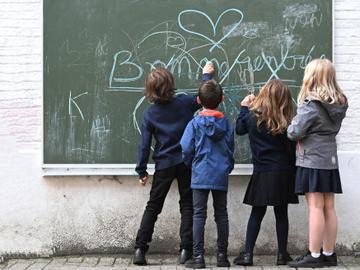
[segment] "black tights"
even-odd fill
[[[245,250],[246,253],[253,253],[254,246],[260,229],[262,220],[266,212],[267,206],[253,206],[247,227],[246,239]],[[283,254],[287,252],[288,229],[289,227],[288,218],[288,214],[287,205],[280,206],[274,206],[274,212],[276,220],[276,227],[278,247],[278,252]]]

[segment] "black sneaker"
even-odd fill
[[[146,259],[145,257],[145,253],[147,253],[139,248],[138,248],[136,249],[135,250],[133,261],[133,264],[138,265],[147,265]]]
[[[285,252],[287,253],[278,253],[277,258],[277,263],[275,264],[280,265],[287,265],[288,261],[289,262],[294,260],[290,257],[289,253]]]
[[[315,258],[311,256],[311,252],[309,250],[306,254],[298,258],[297,258],[293,261],[288,262],[287,264],[289,267],[296,268],[322,268],[324,265],[323,260],[323,256],[321,253],[319,258]]]
[[[253,255],[251,253],[241,252],[240,253],[234,260],[234,264],[239,265],[248,266],[252,266],[253,264]]]
[[[336,253],[331,254],[333,255],[327,256],[323,254],[323,260],[324,266],[330,267],[333,266],[337,266],[337,257]]]
[[[229,262],[227,254],[222,253],[218,253],[217,256],[217,267],[230,267],[230,262]]]
[[[197,255],[199,256],[194,256],[184,264],[185,266],[185,268],[189,268],[198,269],[206,268],[205,260],[203,255]]]
[[[192,251],[186,249],[182,249],[180,253],[179,259],[179,263],[182,264],[183,264],[190,259],[191,259],[192,255]]]

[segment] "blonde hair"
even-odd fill
[[[347,100],[346,96],[345,96],[337,83],[336,78],[336,74],[335,69],[333,65],[330,60],[326,59],[315,59],[308,63],[305,69],[302,87],[299,93],[298,98],[298,103],[299,105],[303,103],[306,97],[310,97],[314,99],[318,100],[332,104],[346,104]]]
[[[269,130],[272,135],[280,134],[286,132],[287,128],[291,121],[293,114],[293,110],[291,94],[287,85],[280,80],[269,80],[262,88],[258,96],[254,100],[251,104],[249,108],[254,114],[257,119],[257,124],[258,128],[263,122]]]

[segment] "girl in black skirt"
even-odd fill
[[[337,220],[334,205],[334,193],[342,193],[341,184],[338,167],[337,150],[335,137],[339,131],[347,109],[347,99],[336,82],[335,70],[331,62],[326,59],[315,59],[308,64],[305,71],[302,88],[299,94],[297,114],[288,129],[288,137],[298,142],[296,152],[296,184],[295,193],[300,194],[305,194],[309,210],[309,250],[305,255],[290,263],[290,267],[312,267],[337,266],[337,258],[334,252],[337,230]]]
[[[253,265],[253,251],[260,227],[268,205],[274,207],[278,245],[278,250],[277,265],[284,265],[292,259],[287,252],[288,230],[289,225],[288,218],[288,203],[298,203],[298,198],[294,193],[295,171],[295,144],[289,141],[286,135],[286,131],[293,115],[292,101],[289,89],[281,80],[271,80],[262,88],[258,96],[248,95],[241,103],[241,109],[236,124],[236,134],[241,135],[248,133],[252,152],[252,159],[254,167],[253,174],[248,185],[244,200],[245,204],[253,205],[247,228],[245,250],[235,258],[234,263],[238,265]]]

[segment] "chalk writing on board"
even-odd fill
[[[287,83],[294,98],[300,87],[303,70],[308,62],[316,57],[331,57],[332,50],[331,29],[332,4],[327,0],[275,1],[260,1],[255,4],[250,1],[225,1],[223,6],[216,1],[165,1],[122,1],[110,0],[105,2],[100,0],[89,1],[86,5],[81,1],[54,1],[46,0],[44,10],[44,110],[45,160],[51,163],[134,163],[143,110],[149,105],[143,94],[145,78],[150,71],[159,67],[168,68],[174,75],[177,89],[187,94],[195,94],[200,83],[202,68],[207,61],[213,61],[216,70],[215,79],[222,84],[225,94],[225,100],[219,107],[233,123],[239,112],[239,101],[248,93],[256,93],[269,79],[280,78]],[[251,154],[247,137],[235,137],[236,162],[250,162]],[[60,21],[58,15],[65,19]]]
[[[241,85],[253,83],[254,73],[266,70],[269,74],[268,80],[279,77],[278,73],[282,70],[294,70],[298,68],[303,69],[309,61],[313,59],[312,53],[315,49],[315,45],[310,48],[302,54],[293,54],[292,50],[298,42],[291,33],[274,33],[268,34],[269,26],[267,22],[251,22],[243,23],[244,14],[241,10],[233,8],[222,12],[214,22],[206,13],[198,10],[185,10],[178,13],[177,23],[180,31],[168,30],[152,31],[134,45],[138,51],[144,50],[144,56],[149,46],[153,46],[153,40],[165,40],[159,46],[168,52],[171,48],[173,53],[160,59],[149,59],[143,58],[141,62],[133,56],[133,51],[123,49],[115,53],[109,79],[108,91],[129,91],[139,92],[143,90],[142,85],[138,87],[127,84],[131,82],[142,82],[143,74],[161,66],[169,69],[176,76],[180,77],[187,71],[185,75],[189,80],[198,80],[203,65],[208,61],[212,61],[214,64],[222,83],[228,79],[231,74],[237,74],[241,79]],[[321,16],[315,20],[308,17],[319,11],[315,3],[310,5],[296,5],[288,7],[283,11],[284,24],[289,24],[293,30],[300,23],[303,27],[308,25],[312,26],[321,24]],[[196,25],[187,26],[182,20],[186,17],[197,16],[205,18],[208,23],[212,37],[196,29]],[[232,59],[229,58],[226,46],[227,39],[233,37],[239,37],[238,52]],[[248,54],[249,41],[255,38],[263,39],[265,44],[256,54]],[[221,20],[230,14],[237,15],[235,22],[221,29],[218,25]],[[214,50],[223,55],[211,58],[205,56],[201,58],[197,57],[199,50],[207,50],[209,57]],[[194,45],[188,41],[194,38],[200,39],[202,43]],[[294,18],[295,11],[298,11],[298,17]],[[168,28],[168,22],[163,24]],[[191,36],[186,38],[185,33]],[[266,51],[267,46],[271,49]]]
[[[318,26],[322,23],[323,16],[316,4],[312,3],[313,4],[297,4],[289,6],[283,11],[283,18],[285,19],[285,23],[286,29],[292,31],[298,26],[303,28],[308,26],[312,28]]]
[[[144,74],[158,67],[164,67],[170,70],[177,77],[185,76],[188,80],[193,81],[199,80],[202,68],[207,61],[212,61],[222,84],[231,77],[235,75],[239,84],[224,88],[224,92],[247,90],[250,94],[254,92],[255,87],[260,88],[266,81],[255,82],[256,72],[265,72],[269,74],[267,80],[274,79],[279,79],[279,72],[283,70],[292,71],[298,69],[304,69],[308,62],[312,61],[315,44],[301,54],[295,54],[291,52],[299,42],[292,33],[283,30],[287,28],[295,29],[297,25],[314,27],[321,24],[322,13],[317,18],[315,14],[319,12],[315,3],[310,5],[295,5],[288,7],[283,11],[284,27],[277,33],[272,32],[269,37],[269,22],[243,22],[245,16],[241,10],[233,8],[225,10],[220,14],[216,20],[212,20],[205,12],[191,9],[181,11],[177,18],[177,25],[181,30],[168,29],[168,22],[159,25],[150,31],[134,45],[139,55],[142,49],[145,53],[149,46],[153,46],[153,40],[164,40],[160,47],[167,53],[160,59],[145,59],[140,61],[134,57],[132,51],[124,49],[117,52],[113,58],[113,63],[109,79],[109,86],[107,91],[143,92],[143,86],[128,86],[130,82],[141,82]],[[196,17],[204,18],[210,30],[206,33],[199,30],[196,24],[187,24],[183,21],[186,17],[190,21]],[[238,52],[231,59],[226,48],[227,43],[230,38],[237,38],[238,42],[237,47]],[[248,53],[249,41],[254,39],[263,39],[263,46],[255,53]],[[141,96],[132,113],[134,128],[140,132],[136,113],[145,99]],[[232,23],[221,28],[218,23],[230,15],[234,18]],[[207,55],[201,58],[195,55],[200,55],[199,50],[207,51]],[[281,78],[294,87],[295,80]],[[209,57],[215,51],[223,57]],[[195,92],[196,88],[182,89],[191,92]],[[202,42],[190,42],[196,38]],[[165,29],[157,29],[165,26]]]
[[[77,109],[83,121],[85,119],[82,111],[76,101],[76,99],[77,99],[82,96],[88,94],[88,92],[85,92],[78,95],[74,97],[72,97],[72,94],[70,90],[69,94],[68,105],[68,111],[70,116],[73,116],[73,105]]]
[[[180,12],[178,16],[178,24],[181,29],[191,34],[199,36],[204,39],[209,41],[212,45],[209,50],[209,52],[212,52],[215,47],[219,47],[219,44],[221,44],[241,23],[243,19],[243,14],[239,9],[231,8],[233,9],[228,9],[221,13],[214,24],[212,20],[207,14],[201,11],[197,10],[191,10],[191,9]],[[217,28],[219,21],[224,17],[231,13],[235,13],[238,15],[237,22],[234,23],[229,31],[225,34],[217,41],[215,41],[212,36],[212,38],[209,37],[203,33],[193,30],[186,26],[182,24],[182,16],[184,16],[184,14],[189,14],[193,16],[201,16],[205,18],[209,23],[212,28],[213,37],[214,36],[216,36]]]

